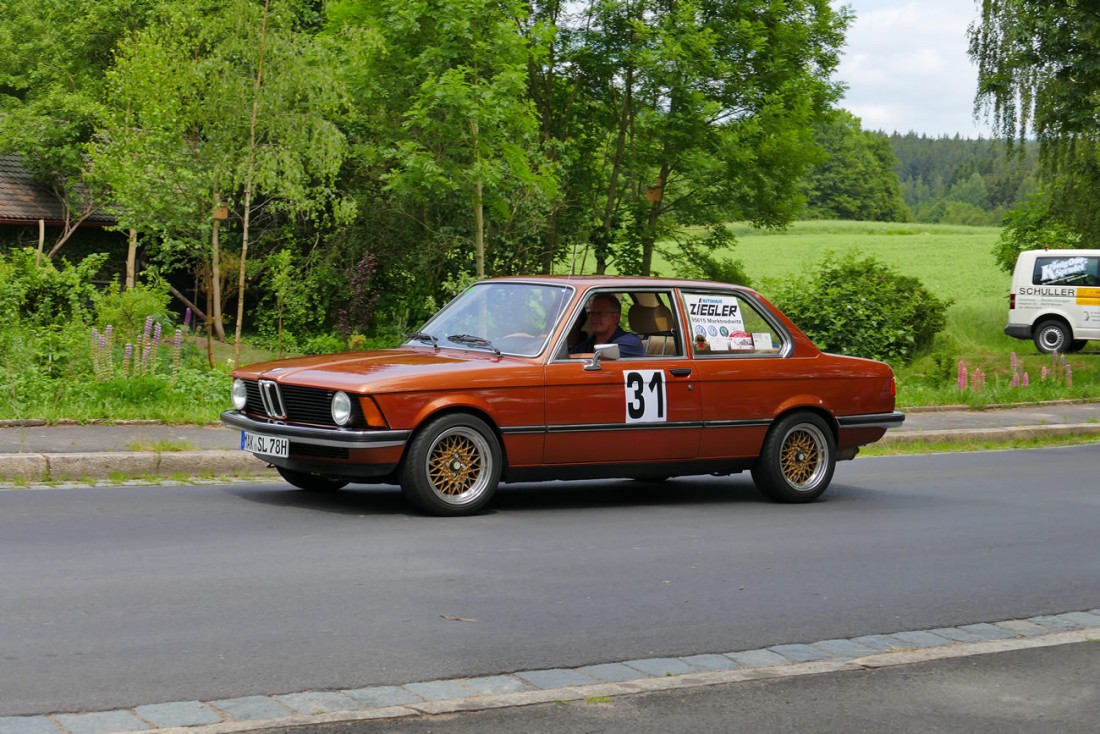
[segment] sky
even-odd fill
[[[849,86],[840,105],[861,119],[863,129],[905,133],[912,131],[935,137],[960,135],[965,138],[992,137],[989,121],[973,118],[973,104],[978,75],[967,54],[967,27],[978,18],[978,7],[974,0],[834,0],[833,6],[848,5],[856,16],[849,27],[846,46],[835,77]]]

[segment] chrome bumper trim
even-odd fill
[[[288,438],[296,442],[313,445],[353,449],[372,449],[389,448],[406,445],[412,432],[405,430],[390,430],[376,429],[368,430],[330,429],[288,425],[281,423],[253,419],[234,410],[221,413],[221,420],[226,426],[265,435]]]

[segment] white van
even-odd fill
[[[1100,249],[1080,249],[1076,250],[1029,250],[1019,254],[1013,273],[1007,325],[1004,330],[1005,335],[1021,339],[1032,339],[1039,351],[1064,353],[1080,351],[1089,340],[1100,339]]]

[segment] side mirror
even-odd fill
[[[608,344],[598,344],[594,346],[594,353],[590,361],[585,365],[584,370],[589,371],[601,370],[600,363],[602,359],[615,360],[620,359],[620,350],[618,344],[610,343]]]

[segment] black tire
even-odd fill
[[[466,414],[451,414],[434,419],[419,431],[410,444],[400,472],[400,482],[403,493],[410,501],[427,513],[440,516],[461,516],[477,513],[490,501],[498,485],[502,468],[502,454],[500,444],[491,428],[479,418]]]
[[[1066,349],[1066,353],[1076,353],[1082,351],[1088,343],[1088,340],[1078,339],[1074,339]]]
[[[276,466],[278,472],[286,482],[300,489],[311,492],[334,492],[347,485],[350,481],[339,477],[295,471]]]
[[[773,425],[766,436],[760,455],[751,471],[754,482],[761,493],[774,501],[788,503],[804,503],[814,501],[826,491],[833,475],[836,459],[836,444],[832,431],[822,418],[812,413],[802,412],[786,416]]]
[[[1046,320],[1037,325],[1033,334],[1033,340],[1038,350],[1046,355],[1054,352],[1065,353],[1072,341],[1072,335],[1067,327],[1063,322],[1056,320]]]

